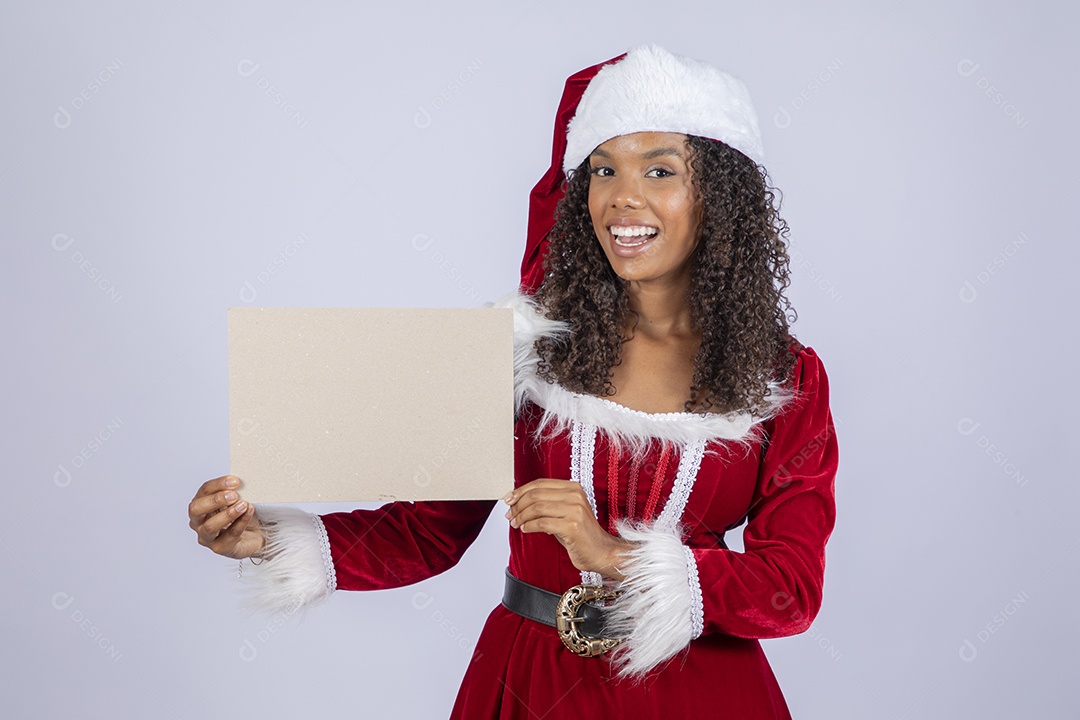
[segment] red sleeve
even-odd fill
[[[803,349],[794,371],[797,394],[781,414],[766,422],[766,448],[744,533],[744,552],[707,548],[692,548],[701,589],[704,632],[719,632],[746,638],[765,638],[792,635],[807,630],[821,606],[826,545],[835,521],[834,481],[838,465],[837,441],[829,405],[828,379],[823,365],[811,347]]]
[[[392,588],[415,583],[441,573],[455,565],[479,534],[496,502],[492,500],[456,501],[391,502],[377,509],[335,513],[320,516],[325,528],[338,590],[368,590]]]

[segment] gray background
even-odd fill
[[[625,2],[586,7],[573,2],[332,4],[178,2],[6,4],[1,17],[0,144],[3,443],[6,498],[0,510],[2,705],[11,717],[160,718],[286,716],[445,717],[484,619],[499,600],[508,528],[498,512],[456,570],[418,586],[368,594],[339,593],[299,624],[238,616],[234,564],[198,546],[186,520],[186,504],[202,481],[228,472],[226,307],[239,305],[474,307],[514,289],[523,246],[528,192],[548,165],[553,114],[566,76],[648,40],[722,67],[746,80],[761,116],[768,163],[791,228],[797,337],[820,353],[829,372],[841,451],[836,532],[829,544],[825,605],[808,634],[763,643],[796,718],[1076,717],[1080,522],[1074,460],[1064,449],[1074,441],[1077,242],[1071,210],[1078,198],[1076,5],[906,1],[710,4]]]

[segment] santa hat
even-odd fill
[[[764,157],[757,117],[745,85],[736,78],[698,60],[672,54],[657,45],[644,45],[604,62],[579,71],[567,79],[555,122],[551,167],[531,192],[527,244],[522,264],[521,292],[533,295],[543,280],[542,262],[547,250],[547,237],[554,224],[555,209],[563,194],[563,179],[599,145],[616,136],[643,131],[683,133],[722,141],[760,165]]]

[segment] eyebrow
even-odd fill
[[[683,156],[678,150],[672,147],[665,147],[649,151],[641,155],[642,159],[652,159],[657,157],[673,155],[681,159]],[[610,154],[598,148],[590,154],[610,159]]]

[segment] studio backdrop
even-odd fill
[[[363,594],[340,592],[304,617],[240,615],[235,564],[200,547],[187,524],[187,505],[202,482],[229,472],[227,310],[231,307],[479,307],[514,290],[525,241],[528,192],[549,165],[553,115],[567,75],[648,41],[725,69],[745,81],[760,114],[767,164],[789,226],[795,335],[818,352],[829,374],[840,456],[836,529],[829,543],[823,608],[807,633],[762,643],[795,718],[1075,717],[1080,563],[1074,379],[1079,145],[1075,141],[1078,9],[1071,5],[886,0],[815,3],[311,3],[179,2],[9,3],[0,13],[0,199],[4,490],[0,514],[0,626],[5,660],[0,703],[12,718],[446,717],[484,620],[501,598],[509,526],[497,510],[457,568],[418,585]],[[307,505],[312,513],[353,509],[348,505]]]

